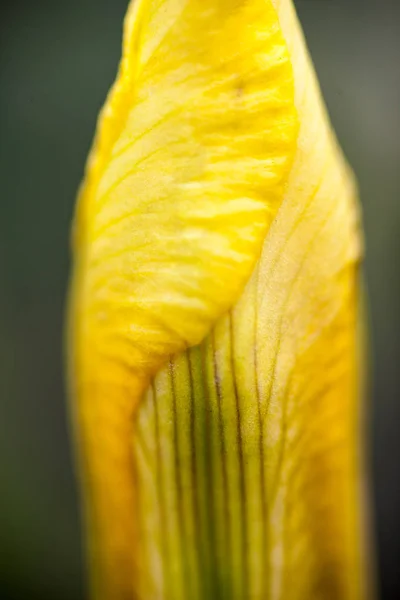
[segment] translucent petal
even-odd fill
[[[358,266],[362,251],[355,186],[330,127],[291,0],[137,0],[127,13],[121,71],[101,116],[78,206],[74,235],[75,269],[70,316],[70,377],[87,515],[95,596],[106,600],[207,598],[289,600],[357,600],[365,597],[366,579],[361,503],[362,468],[359,455]]]

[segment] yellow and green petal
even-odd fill
[[[361,509],[362,468],[359,454],[359,387],[358,350],[359,293],[358,266],[362,253],[354,182],[329,125],[291,0],[136,0],[127,12],[120,72],[99,121],[96,139],[79,199],[74,232],[74,275],[69,325],[70,382],[87,517],[94,596],[106,600],[154,599],[357,600],[366,597]]]

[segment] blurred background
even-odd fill
[[[122,20],[128,0],[2,0],[0,11],[0,460],[0,599],[83,600],[84,590],[78,502],[68,428],[63,369],[62,335],[69,264],[69,230],[75,197],[94,129],[96,116],[116,72],[120,52]],[[297,0],[297,6],[337,134],[360,180],[367,244],[366,276],[369,293],[373,362],[369,445],[375,515],[374,530],[378,553],[381,597],[385,600],[400,599],[400,173],[400,2],[381,0]]]

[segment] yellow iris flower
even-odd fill
[[[118,77],[103,110],[78,203],[74,232],[74,269],[69,322],[70,385],[85,504],[94,598],[105,600],[357,600],[366,597],[359,421],[360,364],[358,267],[362,251],[355,183],[331,130],[291,0],[137,0],[130,5],[125,23],[123,55]]]

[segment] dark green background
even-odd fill
[[[69,230],[74,199],[95,125],[96,116],[115,73],[120,51],[121,24],[128,0],[18,0],[1,3],[0,18],[0,483],[0,598],[78,600],[84,598],[82,558],[77,500],[68,435],[62,359],[62,329],[69,261]],[[369,290],[374,362],[370,448],[382,595],[384,599],[400,598],[399,564],[400,546],[400,365],[400,274],[399,263],[400,241],[400,3],[381,0],[299,0],[297,4],[335,127],[360,181],[367,241],[366,275]]]

